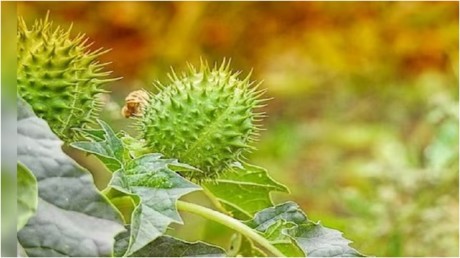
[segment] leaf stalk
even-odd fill
[[[239,221],[231,217],[221,213],[205,207],[191,203],[186,202],[178,200],[176,203],[179,210],[189,212],[221,224],[226,226],[234,230],[251,239],[258,244],[277,257],[286,257],[266,239],[257,233],[252,229],[246,225]]]

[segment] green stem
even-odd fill
[[[244,235],[260,245],[277,257],[283,257],[285,256],[266,239],[257,233],[252,229],[239,221],[233,218],[221,213],[208,208],[191,203],[186,202],[178,200],[177,203],[177,209],[199,215],[205,218],[216,222],[226,226]]]

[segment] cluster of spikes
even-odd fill
[[[103,84],[119,79],[107,78],[111,72],[102,71],[105,65],[100,63],[95,59],[110,50],[99,49],[94,51],[88,50],[92,44],[87,44],[88,39],[83,33],[71,38],[71,27],[66,30],[60,28],[52,29],[52,22],[48,21],[49,13],[44,20],[36,20],[29,30],[23,18],[19,17],[17,39],[17,82],[19,95],[31,105],[37,115],[47,121],[53,131],[62,139],[67,142],[78,138],[78,132],[73,128],[84,128],[94,122],[102,107],[102,103],[96,94],[108,92],[102,88]]]
[[[157,95],[149,93],[148,103],[143,107],[142,115],[137,118],[136,127],[141,133],[147,145],[152,151],[161,153],[169,158],[177,158],[181,162],[189,164],[201,170],[203,173],[196,173],[190,178],[199,181],[214,178],[234,162],[244,160],[244,154],[255,148],[250,145],[257,139],[260,128],[258,124],[264,116],[264,113],[255,113],[254,109],[262,107],[267,99],[259,99],[266,91],[257,89],[260,83],[256,84],[250,80],[251,73],[243,79],[238,78],[239,72],[233,73],[230,69],[230,62],[224,60],[220,66],[215,65],[211,70],[207,63],[202,62],[199,70],[188,63],[188,71],[179,76],[173,71],[168,75],[171,81],[166,87],[159,82],[154,83],[158,91]]]

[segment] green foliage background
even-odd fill
[[[18,2],[18,12],[28,22],[41,18],[50,10],[52,21],[65,27],[74,22],[74,32],[86,32],[94,44],[91,48],[113,48],[111,52],[101,57],[101,62],[112,61],[108,68],[123,79],[110,85],[111,94],[104,96],[105,108],[102,117],[117,129],[130,130],[128,122],[119,115],[123,100],[130,91],[141,88],[152,90],[151,81],[158,79],[166,83],[166,73],[171,65],[179,72],[187,61],[198,65],[200,56],[212,62],[220,62],[224,56],[232,58],[232,68],[247,72],[254,67],[254,78],[265,81],[262,86],[268,89],[267,97],[275,97],[264,110],[270,115],[264,122],[265,130],[250,161],[267,169],[274,178],[290,187],[292,195],[281,194],[274,196],[277,201],[293,200],[308,212],[310,218],[330,227],[344,231],[346,237],[354,241],[353,246],[364,253],[379,256],[458,256],[458,83],[459,27],[458,3],[454,2],[263,2],[170,2],[157,3],[139,2]],[[231,232],[212,223],[200,227],[202,220],[193,216],[185,216],[186,226],[172,228],[172,233],[194,240],[201,239],[220,244]],[[107,183],[108,175],[94,157],[86,157],[74,151],[73,156],[92,170],[99,187]],[[198,193],[188,198],[203,198]]]

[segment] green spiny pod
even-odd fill
[[[143,114],[138,120],[137,126],[141,132],[146,143],[153,151],[159,152],[170,158],[176,158],[180,161],[194,166],[202,170],[203,174],[195,179],[213,178],[232,163],[242,159],[244,153],[254,148],[250,145],[258,134],[259,128],[256,124],[262,116],[261,112],[255,114],[254,109],[262,106],[263,99],[257,99],[265,92],[257,89],[250,80],[250,73],[243,81],[238,78],[239,73],[232,73],[229,68],[229,62],[224,61],[219,68],[215,67],[211,70],[207,64],[202,63],[199,71],[189,64],[189,71],[181,76],[177,76],[174,72],[170,74],[171,84],[167,86],[156,83],[159,93],[150,95],[148,102],[143,108]]]
[[[21,17],[18,21],[17,46],[18,55],[17,62],[17,82],[19,95],[31,105],[38,116],[46,120],[54,132],[65,141],[75,140],[76,132],[72,128],[83,128],[92,123],[100,110],[102,104],[96,94],[106,92],[102,87],[104,83],[115,80],[106,78],[111,72],[101,71],[106,64],[101,64],[96,61],[97,57],[107,52],[101,49],[91,52],[86,44],[87,39],[83,33],[74,38],[70,36],[71,26],[67,31],[60,28],[52,29],[52,23],[48,21],[48,14],[45,20],[35,21],[34,25],[29,29]]]

